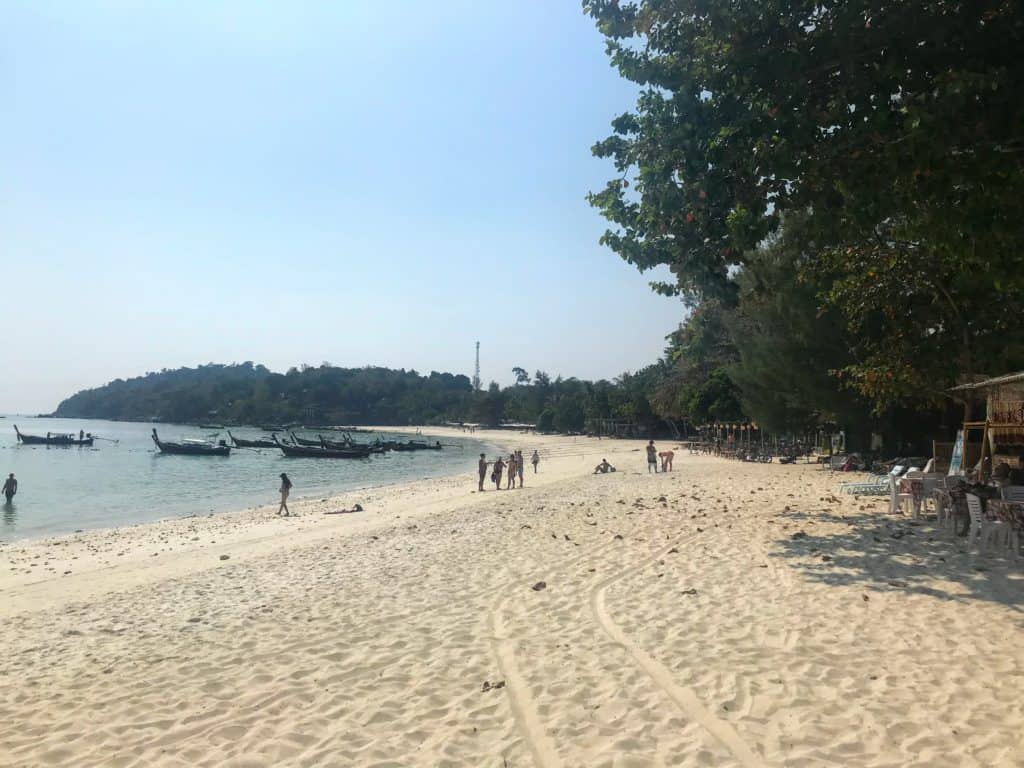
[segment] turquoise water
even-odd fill
[[[276,503],[280,472],[287,472],[294,485],[291,498],[316,497],[373,486],[466,472],[468,487],[473,487],[477,454],[484,452],[493,455],[495,447],[470,438],[445,438],[443,451],[393,452],[360,460],[341,460],[285,458],[278,449],[234,449],[228,458],[165,455],[157,453],[150,436],[153,424],[64,419],[36,419],[10,416],[0,419],[0,471],[3,477],[15,472],[20,488],[12,504],[0,507],[0,541],[146,522],[160,519],[240,509],[260,504]],[[93,448],[58,448],[17,444],[13,424],[26,434],[44,435],[48,432],[88,432],[98,437]],[[157,425],[162,440],[208,437],[214,431],[179,425]],[[262,436],[258,430],[232,427],[232,433],[241,438]],[[377,438],[378,434],[353,436],[361,442]],[[400,432],[381,435],[407,437]],[[218,437],[228,440],[226,430]]]

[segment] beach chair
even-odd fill
[[[1024,486],[1014,485],[1003,486],[1001,490],[1001,495],[1004,500],[1024,503]]]
[[[990,520],[986,518],[980,498],[976,494],[966,493],[966,499],[971,523],[968,533],[968,549],[974,543],[978,544],[979,553],[984,553],[987,549],[989,541],[996,535],[1004,535],[1008,526],[1003,522]]]
[[[1021,545],[1023,532],[1019,513],[1009,524],[1009,529],[1008,534],[1010,546],[1015,558],[1019,559],[1021,556]],[[1002,487],[1002,498],[1007,501],[1024,503],[1024,486],[1012,485]]]
[[[899,491],[899,477],[893,474],[888,475],[890,502],[889,511],[891,515],[901,512],[904,504],[908,504],[908,512],[913,502],[913,496],[909,493],[904,493]]]
[[[924,473],[922,476],[922,496],[920,502],[922,513],[926,514],[930,511],[929,505],[935,506],[935,498],[934,493],[935,489],[939,487],[944,480],[945,475],[941,473]],[[937,513],[937,506],[933,511]]]
[[[907,481],[910,487],[911,505],[911,515],[914,520],[919,519],[923,501],[923,485],[924,473],[916,469],[912,469],[904,475],[902,479]]]
[[[885,495],[889,490],[889,484],[887,475],[871,475],[866,481],[850,482],[845,482],[840,484],[840,493],[852,495]]]
[[[829,471],[834,472],[839,470],[846,462],[849,456],[845,454],[840,454],[838,455],[834,455],[828,458],[828,465]]]

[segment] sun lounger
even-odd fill
[[[868,480],[857,482],[845,482],[840,485],[840,493],[851,495],[886,495],[889,491],[889,482],[888,475],[872,475]]]

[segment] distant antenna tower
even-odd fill
[[[479,391],[481,387],[480,370],[480,343],[478,340],[475,345],[476,350],[475,367],[474,376],[472,382],[473,388],[475,391]]]

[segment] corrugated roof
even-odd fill
[[[1006,374],[996,377],[990,378],[977,382],[960,385],[952,388],[950,391],[961,391],[987,389],[997,387],[1002,385],[1020,382],[1024,381],[1024,372],[1016,372],[1018,373]]]

